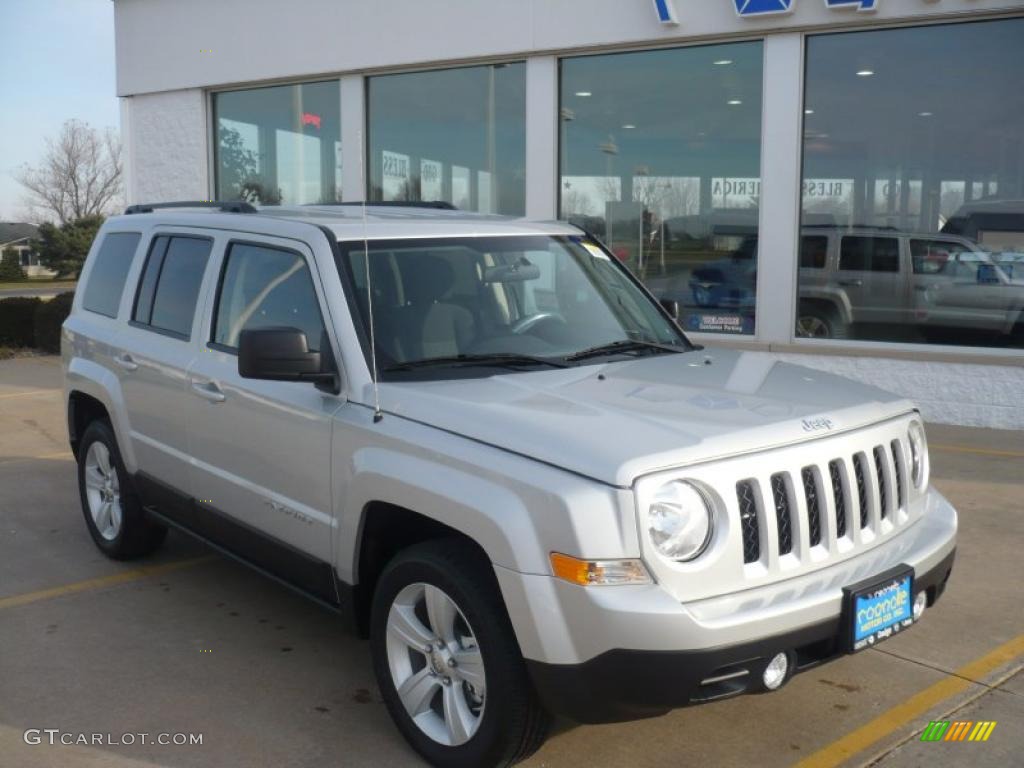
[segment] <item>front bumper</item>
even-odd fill
[[[610,650],[581,664],[559,665],[527,660],[527,665],[536,690],[548,709],[582,723],[606,723],[661,715],[672,709],[762,690],[760,681],[767,663],[777,653],[786,652],[795,654],[795,672],[800,672],[843,654],[843,623],[838,615],[833,619],[793,631],[737,645],[689,651]],[[927,590],[929,606],[941,596],[952,569],[955,551],[926,573],[915,575],[914,591]]]
[[[781,582],[734,593],[681,604],[657,584],[614,587],[581,587],[547,576],[517,573],[500,567],[495,568],[512,623],[538,692],[551,710],[583,722],[607,722],[656,715],[676,707],[753,690],[771,656],[781,651],[796,651],[796,668],[817,664],[842,652],[840,640],[843,589],[903,564],[915,569],[915,591],[927,588],[930,605],[939,597],[952,567],[958,522],[955,510],[935,489],[928,489],[926,514],[902,533],[855,557]],[[748,674],[732,676],[741,664]]]

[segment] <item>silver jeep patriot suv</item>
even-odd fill
[[[574,226],[466,214],[437,207],[337,206],[256,209],[246,204],[178,203],[135,207],[105,223],[90,251],[62,340],[67,416],[86,524],[99,549],[114,559],[142,556],[159,546],[169,526],[188,532],[318,600],[367,637],[382,696],[401,733],[423,757],[438,766],[508,766],[539,747],[552,712],[589,723],[655,716],[674,707],[778,688],[803,669],[875,644],[910,627],[940,597],[953,565],[957,513],[929,483],[929,458],[921,419],[912,403],[865,385],[777,361],[767,354],[702,348],[687,340],[672,315],[602,245]]]

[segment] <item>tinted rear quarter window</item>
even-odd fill
[[[124,233],[118,232],[105,235],[91,269],[82,304],[84,309],[110,317],[116,317],[127,277],[140,237],[140,233]]]
[[[855,271],[891,272],[899,272],[899,246],[897,238],[869,236],[844,236],[842,240],[839,269]]]
[[[822,269],[825,267],[828,247],[828,240],[827,236],[817,235],[812,236],[804,236],[801,238],[800,253],[800,268],[806,268]]]

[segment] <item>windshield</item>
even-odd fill
[[[378,370],[385,374],[429,367],[434,377],[455,375],[452,370],[493,366],[529,370],[531,365],[584,364],[612,355],[664,354],[691,348],[680,330],[606,251],[585,237],[541,236],[525,236],[374,240],[368,241],[369,271],[362,241],[340,242],[343,264],[356,288],[357,307],[366,328],[369,321],[367,273],[370,277]]]

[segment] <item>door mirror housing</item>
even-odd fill
[[[242,378],[282,381],[301,381],[314,383],[337,382],[337,375],[332,365],[325,366],[320,352],[309,351],[306,334],[293,326],[243,330],[239,337],[238,370]]]
[[[663,309],[675,320],[679,321],[679,303],[675,300],[662,298],[658,300]]]

